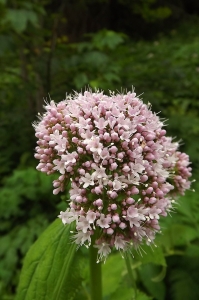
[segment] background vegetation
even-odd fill
[[[34,131],[31,124],[36,118],[37,113],[43,111],[44,99],[59,101],[65,98],[65,94],[77,90],[83,89],[87,86],[107,90],[129,90],[133,85],[138,95],[144,93],[141,97],[146,102],[151,102],[155,112],[161,111],[161,116],[168,120],[167,133],[183,141],[181,150],[188,153],[192,162],[195,193],[189,192],[180,200],[175,213],[163,221],[163,234],[158,237],[156,243],[163,251],[163,257],[156,252],[146,255],[144,264],[139,264],[139,257],[135,257],[134,270],[138,286],[143,293],[140,299],[172,300],[199,299],[199,203],[197,178],[199,178],[199,62],[199,2],[195,0],[157,0],[84,0],[70,1],[36,0],[32,1],[18,0],[0,0],[0,168],[0,295],[1,299],[14,299],[24,256],[31,245],[65,205],[59,196],[52,195],[52,178],[35,171],[36,162],[33,155],[35,144]],[[111,279],[104,282],[105,299],[114,299],[129,300],[130,296],[127,288],[124,284],[126,276],[124,262],[116,256],[111,258],[104,267],[104,276]],[[70,299],[86,299],[88,277],[84,262],[87,252],[80,253],[82,271],[78,290],[70,295]],[[117,260],[118,265],[113,274],[111,273]],[[121,281],[120,289],[115,289]]]

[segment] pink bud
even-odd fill
[[[81,203],[83,199],[82,196],[77,196],[76,198],[76,202]]]
[[[159,197],[163,197],[164,195],[164,194],[161,190],[157,190],[156,193],[157,196]]]
[[[120,219],[118,215],[114,215],[112,218],[113,222],[116,222],[117,223]]]
[[[78,169],[79,174],[81,175],[85,175],[85,170],[83,169]]]
[[[152,197],[149,199],[149,203],[152,204],[156,203],[157,201],[158,200],[154,197]]]
[[[95,202],[97,206],[101,206],[103,203],[102,199],[97,199]]]
[[[110,151],[110,152],[115,154],[118,150],[117,147],[113,146],[109,149]]]
[[[139,189],[134,186],[133,188],[132,186],[131,193],[134,194],[139,194]]]
[[[115,204],[111,204],[111,208],[112,210],[116,210],[117,209],[117,205]]]
[[[110,197],[113,199],[115,199],[118,195],[115,191],[111,191],[110,193]]]
[[[78,138],[77,137],[73,137],[72,140],[73,143],[77,144],[78,142]]]
[[[122,221],[119,225],[119,227],[122,229],[124,229],[128,226],[123,222]]]
[[[60,182],[58,181],[54,181],[53,184],[54,187],[56,188],[60,186]]]
[[[66,169],[67,172],[70,172],[74,169],[70,166],[68,166]]]
[[[118,141],[119,139],[118,134],[115,132],[111,133],[112,142],[113,141]]]
[[[64,118],[64,121],[68,124],[72,123],[71,122],[71,120],[70,116],[66,115]]]
[[[62,189],[58,188],[53,190],[53,194],[56,195],[60,192],[60,190]]]
[[[155,139],[156,135],[154,134],[149,134],[144,138],[148,141],[150,141]]]
[[[82,154],[84,152],[83,148],[79,147],[78,146],[77,151],[78,153]]]
[[[147,194],[151,194],[153,192],[153,188],[151,187],[149,187],[146,191]]]
[[[143,175],[142,177],[141,175],[141,182],[146,182],[148,180],[148,176],[147,175]]]
[[[126,203],[128,204],[132,204],[136,201],[134,199],[129,197],[129,198],[126,199]]]
[[[124,166],[122,170],[125,172],[129,172],[130,170],[129,166]]]
[[[107,230],[107,234],[112,235],[114,231],[112,228],[108,228]]]
[[[101,187],[97,186],[94,188],[95,193],[97,194],[101,194],[102,192],[102,191]]]
[[[110,169],[112,170],[116,170],[118,166],[119,165],[115,162],[111,164]]]
[[[151,153],[147,153],[147,156],[146,154],[145,159],[150,160],[150,161],[154,159],[155,158],[153,154]]]
[[[153,188],[157,188],[158,187],[158,183],[154,181],[153,183],[152,181],[152,186]]]
[[[117,154],[118,159],[123,159],[124,155],[124,154],[125,153],[121,152]]]

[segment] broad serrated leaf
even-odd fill
[[[71,267],[75,256],[76,248],[76,244],[70,242],[70,231],[74,229],[74,224],[63,226],[60,220],[56,220],[50,225],[33,245],[32,245],[25,258],[20,279],[16,300],[57,300],[74,299],[66,297],[69,292],[69,279],[71,276]]]
[[[129,300],[133,299],[134,294],[134,290],[133,289],[129,287],[129,288],[124,286],[120,286],[110,297],[109,299],[112,300]]]
[[[136,294],[133,288],[132,288],[121,285],[110,297],[107,297],[107,300],[152,300],[152,297],[151,297],[140,291],[136,291],[138,292]]]
[[[122,258],[120,254],[115,254],[109,257],[104,265],[102,265],[102,272],[103,276],[102,280],[103,286],[103,294],[104,296],[112,294],[114,292],[115,292],[119,285],[121,280],[122,280],[122,276],[121,275],[123,271],[126,271],[125,260],[123,259]]]
[[[144,264],[146,265],[142,265],[139,269],[139,274],[143,284],[148,292],[156,298],[154,299],[160,300],[164,300],[165,298],[165,288],[164,283],[159,280],[164,278],[159,278],[162,276],[160,275],[165,275],[165,267],[161,267],[163,268],[161,270],[160,267],[153,264]]]
[[[166,247],[168,248],[172,248],[175,246],[181,246],[189,244],[189,242],[190,242],[198,237],[198,233],[195,227],[188,225],[185,225],[181,223],[182,224],[172,224],[163,232],[162,236],[158,236],[157,240],[160,244],[168,246]]]
[[[140,291],[139,291],[137,295],[136,300],[152,300],[153,298]]]
[[[149,263],[153,263],[159,265],[166,266],[166,263],[163,251],[161,247],[153,247],[153,248],[146,245],[142,245],[140,249],[141,255],[140,253],[136,253],[134,254],[135,258],[143,264]]]

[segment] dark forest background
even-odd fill
[[[35,170],[37,162],[34,158],[34,150],[36,143],[32,122],[37,119],[37,114],[43,112],[44,101],[54,100],[58,102],[64,99],[66,94],[87,87],[103,89],[106,93],[110,90],[121,91],[135,87],[135,91],[146,103],[151,102],[153,111],[160,112],[161,117],[168,119],[167,132],[182,143],[181,150],[189,153],[193,169],[193,177],[197,181],[191,186],[196,192],[189,191],[179,202],[174,215],[163,221],[164,234],[157,241],[163,249],[167,263],[167,269],[163,277],[155,283],[148,278],[155,272],[153,264],[148,264],[137,270],[138,281],[142,289],[151,299],[166,300],[199,299],[199,198],[198,194],[199,164],[199,1],[193,0],[57,0],[0,0],[0,221],[0,300],[14,299],[24,256],[31,245],[65,205],[59,196],[52,195],[52,177],[42,174]]]

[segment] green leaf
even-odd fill
[[[70,285],[68,283],[71,276],[71,269],[75,254],[76,248],[76,244],[70,242],[70,231],[74,229],[74,224],[72,224],[64,227],[60,220],[56,220],[48,227],[36,242],[32,245],[25,258],[18,289],[16,300],[50,300],[48,299],[59,300],[66,299]]]
[[[109,72],[109,73],[104,74],[104,78],[109,82],[116,81],[116,82],[120,82],[120,77],[117,75],[113,73]]]
[[[108,48],[112,50],[116,48],[119,44],[123,43],[124,39],[124,34],[117,33],[113,31],[107,30],[102,30],[97,33],[93,35],[93,37],[92,41],[96,48],[100,49],[101,50],[107,47]]]
[[[126,260],[122,259],[121,254],[117,253],[118,254],[113,254],[108,258],[106,262],[102,267],[102,273],[103,293],[104,299],[109,300],[132,300],[134,296],[135,292],[133,288],[129,286],[128,287],[127,271],[125,261]],[[138,292],[136,300],[148,300],[152,299],[152,298],[139,291]]]
[[[122,286],[121,286],[108,298],[106,299],[115,300],[130,300],[135,299],[134,296],[135,293],[134,292],[133,288]],[[140,291],[138,291],[136,298],[136,300],[152,300],[152,298]]]
[[[126,271],[125,261],[122,258],[120,254],[114,254],[108,258],[106,262],[102,267],[102,272],[103,276],[102,278],[103,290],[103,294],[104,296],[109,295],[114,292],[115,292],[117,288],[120,283],[121,279],[121,275],[124,270]]]
[[[183,299],[187,299],[198,300],[199,298],[198,284],[198,280],[196,281],[189,272],[185,269],[177,269],[173,270],[171,275],[170,278],[170,283],[172,284],[170,288],[170,294],[172,297],[172,299],[179,300]],[[198,278],[198,274],[197,272],[197,276]]]
[[[192,244],[188,246],[186,250],[185,255],[193,257],[198,257],[199,253],[199,246],[198,244],[194,245],[196,244]]]
[[[140,291],[139,291],[137,296],[136,299],[137,300],[152,300],[153,298]]]
[[[127,300],[134,299],[132,298],[134,294],[134,290],[131,288],[123,286],[120,286],[112,295],[111,293],[110,300]]]
[[[177,256],[169,257],[169,266],[168,270],[169,272],[167,278],[167,294],[169,295],[169,299],[174,300],[188,299],[195,300],[199,300],[199,288],[198,290],[199,282],[199,256],[189,257],[191,256]]]
[[[84,73],[79,73],[76,77],[75,75],[74,82],[75,86],[79,89],[83,87],[88,83],[88,79],[86,74]]]
[[[97,80],[93,80],[89,81],[89,85],[93,88],[99,88],[100,86],[100,81],[99,81],[96,79]]]
[[[138,254],[140,253],[135,253],[134,255],[136,259],[137,260],[141,262],[142,264],[153,263],[159,265],[166,266],[166,263],[163,251],[161,247],[153,247],[153,248],[146,245],[142,245],[144,246],[141,246],[141,251],[142,255]]]
[[[97,51],[92,51],[85,53],[82,57],[82,62],[87,65],[88,70],[91,67],[96,67],[100,68],[103,64],[104,65],[108,64],[109,60],[108,56],[105,54],[101,52]]]
[[[6,16],[5,21],[10,22],[13,28],[13,29],[19,33],[23,32],[26,28],[28,22],[30,22],[33,26],[37,25],[38,19],[36,13],[32,11],[24,9],[8,9],[7,15]]]
[[[164,300],[165,298],[165,294],[166,290],[163,282],[159,280],[161,280],[162,279],[166,272],[166,268],[164,267],[163,266],[161,271],[160,267],[153,264],[145,264],[147,265],[142,265],[139,269],[139,274],[143,284],[146,289],[149,293],[151,296],[152,294],[154,298],[158,300]]]
[[[168,249],[170,248],[173,248],[175,246],[181,246],[186,245],[191,241],[198,237],[198,233],[196,229],[192,226],[180,224],[172,224],[164,231],[162,236],[158,236],[157,240],[159,244],[160,243],[162,243],[164,246],[165,244]]]

